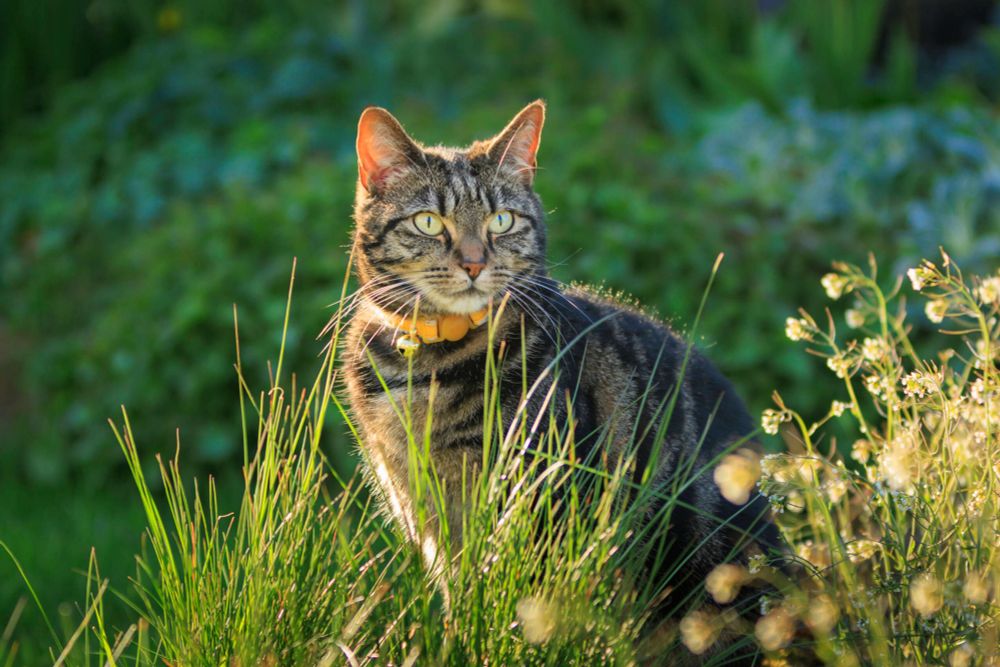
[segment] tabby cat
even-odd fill
[[[667,326],[636,310],[579,289],[565,289],[547,276],[545,216],[533,183],[546,106],[540,100],[526,106],[497,137],[462,148],[420,145],[385,109],[370,107],[361,114],[357,138],[359,169],[355,207],[354,258],[362,302],[352,320],[346,340],[348,399],[360,429],[362,447],[389,510],[432,561],[436,545],[417,525],[409,490],[407,436],[387,390],[399,405],[412,390],[413,423],[422,425],[432,381],[436,383],[431,436],[433,465],[448,490],[461,489],[465,464],[482,460],[484,372],[489,345],[485,322],[492,305],[509,296],[494,328],[494,342],[504,340],[509,350],[525,350],[526,361],[503,365],[499,394],[504,416],[515,414],[524,385],[541,384],[535,396],[546,395],[549,383],[557,382],[557,397],[574,392],[573,415],[579,446],[612,417],[639,425],[638,470],[644,470],[664,412],[658,409],[676,385],[680,388],[650,484],[667,484],[685,457],[696,459],[693,469],[711,469],[712,458],[753,431],[752,420],[731,385],[705,357],[692,349],[683,378],[678,377],[688,346]],[[736,532],[754,531],[765,543],[773,541],[773,527],[763,518],[767,504],[758,496],[744,506],[725,501],[709,472],[686,488],[680,500],[698,511],[675,510],[670,520],[680,549],[702,545],[684,570],[697,582],[733,549]],[[453,534],[461,522],[460,493],[455,491],[446,502]],[[621,449],[633,432],[625,428],[606,448]],[[558,373],[540,376],[562,349]],[[718,532],[719,519],[729,518],[737,531]],[[552,407],[565,417],[566,405]]]

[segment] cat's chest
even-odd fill
[[[351,409],[368,439],[377,441],[390,450],[387,455],[404,456],[408,443],[428,443],[431,449],[440,450],[475,442],[476,435],[481,441],[485,369],[485,355],[471,346],[450,349],[422,349],[412,358],[403,357],[391,347],[391,341],[382,340],[348,356],[347,385]],[[362,328],[351,337],[358,341],[365,341]]]

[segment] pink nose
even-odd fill
[[[477,278],[478,276],[485,267],[485,261],[467,261],[463,260],[461,263],[461,267],[466,271],[469,276],[473,279]]]

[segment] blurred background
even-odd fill
[[[873,251],[887,280],[944,245],[968,272],[996,269],[1000,256],[1000,15],[994,0],[704,0],[697,2],[460,0],[322,1],[9,0],[0,5],[0,538],[18,558],[60,633],[79,624],[86,561],[93,546],[113,587],[125,588],[144,521],[107,420],[127,405],[143,457],[173,454],[179,429],[182,465],[189,477],[214,475],[230,500],[240,492],[241,439],[231,304],[239,304],[243,361],[252,386],[265,387],[267,360],[276,357],[292,257],[299,258],[289,343],[292,367],[312,378],[322,346],[315,340],[343,286],[356,169],[354,135],[358,114],[369,103],[389,107],[415,137],[430,143],[464,144],[494,134],[527,102],[541,96],[550,104],[536,184],[549,213],[553,272],[560,280],[596,283],[633,296],[683,331],[693,318],[715,255],[727,253],[698,338],[758,413],[777,387],[794,406],[820,416],[838,393],[832,376],[784,338],[784,319],[802,306],[819,313],[826,301],[818,282],[834,258],[862,264]],[[48,635],[39,613],[28,605],[13,630],[23,664],[42,663]],[[0,631],[28,588],[0,550]],[[339,470],[349,473],[357,460],[343,425],[333,424],[327,450]],[[124,604],[110,601],[112,618],[129,618]]]

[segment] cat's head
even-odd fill
[[[470,313],[484,308],[491,296],[497,301],[515,281],[544,273],[545,233],[541,203],[532,186],[545,111],[543,101],[529,103],[495,138],[475,142],[467,148],[426,147],[411,139],[400,124],[387,110],[369,106],[360,117],[357,140],[359,171],[355,209],[356,230],[354,248],[357,271],[371,299],[385,310],[411,311],[419,295],[421,313]]]

